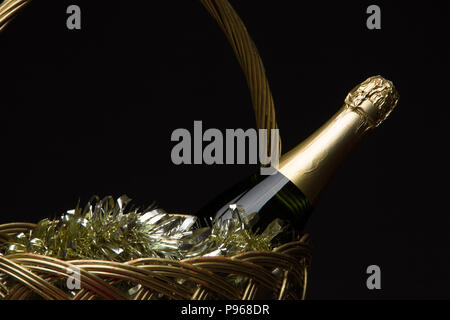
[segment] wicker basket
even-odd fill
[[[298,241],[285,244],[270,252],[252,251],[246,252],[230,257],[202,257],[178,261],[154,258],[142,258],[123,263],[97,260],[77,260],[65,261],[46,256],[26,253],[0,256],[0,272],[7,276],[0,278],[6,281],[0,283],[0,298],[5,299],[34,299],[38,298],[62,300],[123,299],[145,300],[158,299],[187,299],[198,300],[211,299],[248,300],[271,297],[279,299],[304,299],[307,280],[307,271],[311,258],[311,252],[307,242],[307,235]],[[35,225],[26,223],[11,223],[0,225],[0,239],[4,240],[14,234],[31,230]],[[72,276],[74,270],[80,270],[80,290],[73,296],[60,289],[58,284]],[[141,286],[131,297],[117,289],[123,281]],[[239,286],[234,286],[230,280],[238,276],[242,278]]]
[[[0,299],[53,299],[62,300],[123,299],[145,300],[158,299],[186,299],[199,300],[212,299],[247,300],[268,298],[273,299],[304,299],[307,281],[307,270],[311,261],[311,253],[307,234],[298,241],[285,244],[271,251],[256,251],[246,252],[230,257],[201,257],[178,261],[154,258],[143,258],[122,263],[110,261],[88,260],[75,260],[65,261],[46,256],[31,254],[0,255]],[[258,128],[277,128],[274,104],[261,59],[244,25],[234,10],[226,0],[199,0],[215,19],[227,37],[246,76],[254,108]],[[0,32],[19,10],[31,0],[6,0],[0,6]],[[36,226],[30,223],[9,223],[0,225],[0,248],[11,236],[21,233],[27,233]],[[72,295],[61,289],[60,284],[71,277],[73,270],[80,270],[80,289]],[[136,284],[134,294],[126,294],[119,288],[123,282]]]

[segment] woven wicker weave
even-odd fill
[[[187,299],[198,300],[209,299],[250,300],[255,298],[274,297],[281,299],[304,299],[307,280],[307,271],[311,258],[311,252],[307,242],[307,235],[298,241],[285,244],[269,252],[248,251],[231,257],[202,257],[178,261],[155,258],[142,258],[123,263],[97,260],[78,260],[64,261],[51,257],[27,253],[0,256],[0,273],[5,274],[0,279],[0,298],[5,299],[18,299],[41,298],[54,300],[130,299],[116,287],[123,281],[140,284],[140,288],[131,298],[137,300],[164,299]],[[21,232],[28,233],[35,225],[27,223],[11,223],[0,225],[0,245],[10,236]],[[74,297],[54,285],[59,281],[68,279],[74,270],[79,270],[81,288]],[[240,275],[242,285],[234,287],[230,279]],[[272,270],[279,270],[277,277]],[[183,285],[179,284],[184,279]]]
[[[41,255],[27,254],[0,255],[0,299],[31,299],[38,298],[63,300],[68,299],[81,300],[104,299],[131,299],[119,289],[121,282],[134,283],[141,286],[130,298],[137,300],[166,299],[191,299],[195,300],[214,299],[247,300],[266,298],[285,299],[304,299],[307,281],[307,272],[311,259],[311,252],[306,235],[298,241],[285,244],[269,252],[246,252],[230,257],[202,257],[178,261],[154,258],[144,258],[122,263],[109,261],[89,260],[77,260],[65,261]],[[260,56],[243,23],[229,3],[225,0],[199,0],[215,19],[227,37],[245,74],[249,87],[258,128],[277,129],[274,103]],[[0,6],[0,30],[2,32],[20,8],[27,4],[31,0],[6,0]],[[36,225],[29,223],[11,223],[0,225],[0,247],[12,235],[29,232]],[[75,269],[80,271],[81,289],[72,296],[57,285],[69,277]],[[239,277],[239,285],[234,285],[236,277]]]

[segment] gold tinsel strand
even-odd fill
[[[129,197],[123,196],[115,200],[110,196],[101,199],[95,195],[82,210],[78,204],[75,209],[67,211],[58,219],[43,219],[28,233],[19,233],[7,241],[2,250],[5,255],[25,252],[45,255],[65,260],[82,259],[96,259],[122,262],[144,257],[150,257],[174,259],[178,260],[201,256],[227,256],[251,250],[270,251],[274,245],[272,241],[282,230],[279,220],[275,220],[261,233],[252,232],[244,218],[245,214],[240,207],[233,210],[234,219],[217,222],[210,228],[197,228],[195,215],[170,214],[162,209],[151,206],[144,210],[127,208],[130,201]]]

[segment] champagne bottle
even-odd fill
[[[374,76],[361,83],[348,93],[343,106],[336,114],[304,141],[287,153],[280,157],[279,166],[275,174],[266,176],[254,174],[244,180],[222,194],[197,212],[197,216],[207,218],[202,220],[214,222],[218,220],[237,218],[233,212],[237,207],[244,218],[249,217],[248,224],[255,230],[262,231],[272,221],[277,218],[290,225],[295,232],[301,231],[307,220],[322,191],[339,168],[341,164],[349,154],[365,136],[384,121],[397,104],[399,96],[392,83],[380,76]]]

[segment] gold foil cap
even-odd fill
[[[386,119],[398,103],[399,95],[392,82],[378,75],[369,78],[357,86],[349,92],[345,100],[345,103],[348,107],[361,114],[365,117],[372,128],[376,127]]]

